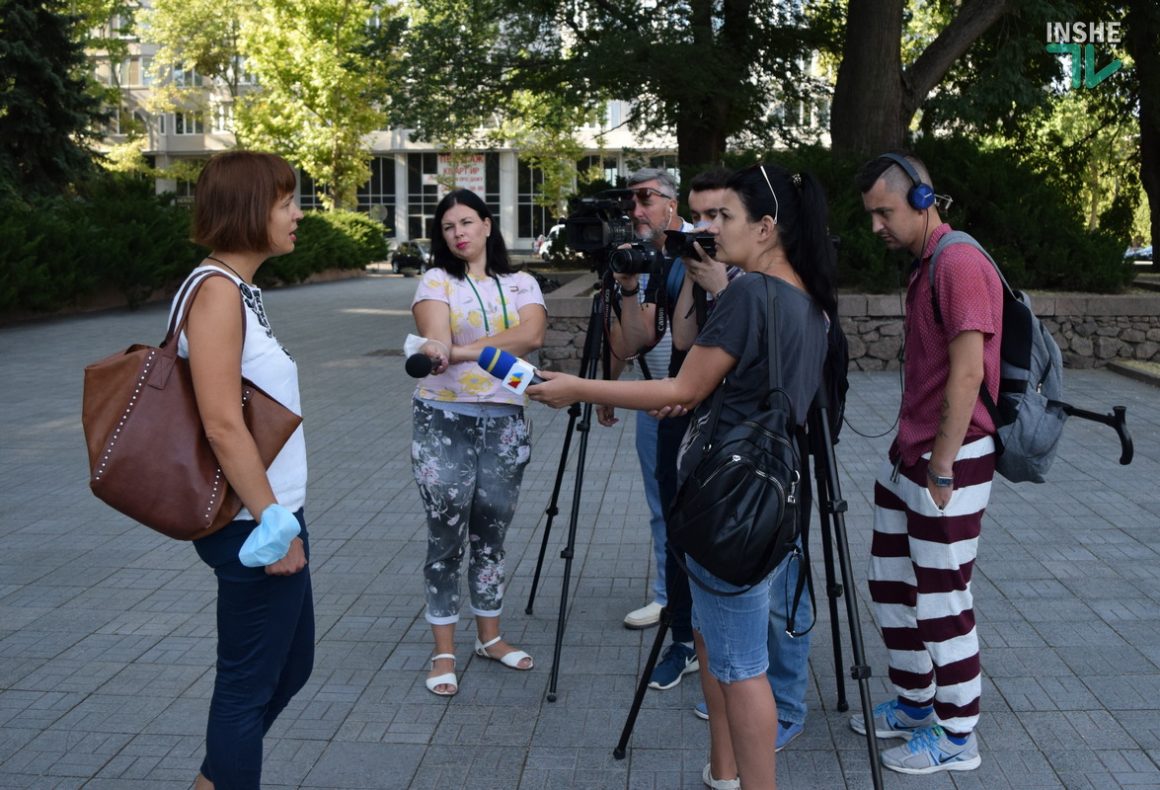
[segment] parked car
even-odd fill
[[[557,224],[550,229],[546,237],[539,248],[539,257],[544,260],[549,260],[551,256],[553,247],[556,243],[560,236],[564,232],[565,224]]]
[[[427,239],[413,239],[399,242],[397,247],[391,256],[392,270],[398,273],[404,269],[415,269],[421,273],[426,271],[431,262],[431,242]]]
[[[1153,245],[1143,246],[1144,247],[1130,248],[1124,255],[1125,259],[1134,261],[1138,264],[1144,265],[1149,264],[1153,261]]]

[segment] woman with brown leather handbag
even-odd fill
[[[268,258],[293,252],[301,213],[296,203],[296,176],[284,159],[269,153],[230,151],[210,158],[196,184],[192,239],[212,251],[187,279],[201,282],[190,305],[175,299],[173,313],[189,312],[177,353],[188,358],[199,413],[207,436],[228,484],[245,506],[235,519],[217,532],[193,541],[199,556],[217,575],[217,671],[207,727],[206,755],[194,785],[197,790],[260,787],[263,735],[312,672],[314,645],[314,617],[308,560],[309,546],[303,514],[307,473],[305,443],[299,426],[267,469],[243,420],[241,392],[244,376],[296,413],[301,413],[296,363],[274,337],[253,275]]]

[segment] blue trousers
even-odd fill
[[[314,653],[314,617],[309,566],[291,576],[267,575],[264,568],[247,568],[238,561],[238,550],[257,522],[250,520],[234,521],[218,532],[193,542],[201,559],[213,569],[218,581],[217,616],[218,637],[216,675],[207,724],[206,753],[200,772],[215,785],[216,790],[259,790],[262,758],[262,738],[291,699],[304,685],[312,672]],[[295,514],[303,528],[300,534],[309,559],[309,545],[302,509]]]
[[[810,633],[794,638],[786,633],[787,618],[792,606],[797,583],[804,561],[800,555],[792,553],[778,565],[771,577],[767,644],[769,657],[767,675],[776,700],[779,720],[804,725],[807,711],[805,700],[809,682],[809,669]],[[801,601],[795,613],[795,630],[807,628],[813,619],[813,607],[807,590],[803,590]]]
[[[777,703],[779,720],[804,724],[807,712],[806,699],[809,682],[809,666],[810,634],[792,639],[785,631],[802,562],[800,557],[791,554],[774,571],[770,579],[769,619],[767,635],[769,662],[767,673]],[[667,508],[677,493],[677,478],[676,457],[691,418],[685,417],[664,419],[660,422],[658,438],[657,473],[662,500]],[[673,641],[690,643],[693,639],[691,620],[692,599],[687,575],[670,554],[667,558],[666,578]],[[813,608],[807,592],[803,591],[803,596],[795,614],[795,629],[806,628],[813,619]]]
[[[653,584],[653,601],[665,605],[668,601],[666,589],[666,549],[667,537],[664,516],[664,503],[658,482],[658,436],[660,421],[639,410],[635,415],[635,432],[636,448],[641,469],[646,500],[650,514],[650,531],[653,545],[656,573]]]

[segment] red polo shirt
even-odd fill
[[[956,244],[946,248],[940,256],[934,275],[942,318],[941,324],[935,320],[931,303],[930,258],[940,238],[952,229],[945,223],[935,229],[928,241],[921,262],[911,273],[906,299],[904,385],[898,433],[891,456],[900,453],[904,464],[911,465],[932,448],[938,431],[943,397],[949,374],[949,344],[961,331],[981,331],[984,336],[984,380],[994,400],[998,397],[1003,292],[1001,282],[990,261],[979,251],[967,244]],[[977,398],[964,443],[992,434],[996,429],[982,399]]]

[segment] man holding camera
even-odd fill
[[[658,272],[614,272],[620,300],[617,322],[609,329],[614,361],[613,378],[619,374],[622,360],[634,357],[643,362],[642,371],[647,378],[662,378],[670,373],[671,334],[658,326],[657,303],[661,302],[666,322],[669,314],[668,307],[675,301],[683,279],[683,267],[676,261]],[[665,502],[658,487],[657,446],[660,420],[639,412],[636,416],[636,444],[650,516],[650,525],[657,571],[652,602],[629,613],[624,620],[625,627],[638,629],[653,626],[658,622],[661,609],[667,604]],[[672,175],[663,169],[645,168],[632,174],[627,181],[633,200],[632,222],[635,233],[640,242],[653,246],[658,261],[664,250],[667,230],[692,229],[677,214],[677,187]],[[689,634],[691,662],[684,662],[672,686],[679,682],[680,674],[698,669]],[[599,407],[598,419],[604,426],[616,422],[611,407]]]

